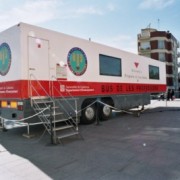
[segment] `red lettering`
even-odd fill
[[[101,87],[101,91],[105,93],[108,93],[113,92],[113,86],[111,85],[102,85]]]
[[[122,92],[123,90],[123,89],[122,85],[117,85],[116,88],[117,92]]]
[[[127,85],[126,87],[126,91],[130,92],[134,91],[134,86],[132,85]]]

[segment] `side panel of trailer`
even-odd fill
[[[23,50],[23,59],[28,59],[29,63],[33,60],[36,62],[37,68],[28,67],[30,71],[28,75],[35,73],[39,80],[46,81],[51,80],[55,77],[60,80],[64,81],[65,86],[66,90],[70,92],[80,96],[85,95],[93,95],[104,95],[106,92],[100,90],[104,90],[102,84],[108,85],[104,88],[108,90],[109,83],[115,87],[119,84],[126,84],[126,83],[134,85],[142,86],[142,88],[134,88],[134,93],[145,92],[161,91],[166,83],[165,76],[165,68],[164,63],[159,62],[151,59],[126,52],[113,48],[77,38],[66,35],[41,28],[36,27],[22,24],[22,28]],[[116,76],[104,75],[100,74],[100,67],[99,63],[100,55],[103,55],[120,59],[121,63],[121,76]],[[160,79],[149,79],[149,65],[159,66],[160,75]],[[82,67],[78,70],[75,64],[78,64],[78,60],[71,60],[76,53],[83,57]],[[120,92],[115,90],[119,88],[113,88],[113,92],[107,92],[109,94],[116,94]],[[24,71],[24,79],[30,79],[27,76],[27,72],[25,67]],[[45,49],[44,42],[48,41],[48,47],[47,52]],[[125,93],[130,92],[123,88],[123,92],[120,93]],[[46,68],[47,63],[49,63],[48,70],[42,70]],[[84,83],[85,84],[81,86],[77,86],[77,82],[80,85]],[[31,50],[30,49],[32,45],[35,49]],[[154,89],[157,84],[159,89]],[[33,39],[30,45],[29,39]],[[143,88],[146,84],[147,86],[144,90]],[[46,58],[42,57],[42,53]],[[62,64],[66,66],[62,67]],[[62,85],[62,91],[64,88]],[[49,62],[44,62],[47,60]],[[28,47],[26,47],[26,43]],[[26,67],[26,65],[22,66]]]

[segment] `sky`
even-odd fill
[[[0,0],[0,13],[1,11],[0,20],[1,23],[0,28],[0,32],[20,22],[28,23],[30,24],[57,31],[74,36],[93,41],[137,54],[137,34],[141,32],[141,29],[149,27],[164,31],[170,31],[179,42],[180,40],[180,0],[15,0]]]

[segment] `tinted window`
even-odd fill
[[[150,65],[149,66],[149,78],[152,79],[157,79],[158,81],[159,77],[159,67],[154,66]]]
[[[112,56],[101,55],[100,53],[99,57],[100,71],[100,75],[115,76],[121,76],[121,60],[120,58],[110,57]]]

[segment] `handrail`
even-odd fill
[[[34,91],[36,95],[36,96],[40,98],[41,96],[38,92],[37,90],[32,83],[32,78],[35,80],[38,85],[38,87],[40,87],[44,92],[47,97],[49,97],[49,95],[47,91],[46,91],[42,85],[36,78],[33,74],[30,74],[30,89],[31,95],[30,93],[31,99],[31,106],[33,105],[33,101],[32,96],[33,98],[33,93]],[[40,116],[39,115],[40,120],[44,123],[45,127],[48,132],[49,133],[50,133],[49,130],[50,128],[50,124],[46,122],[49,122],[48,118],[45,116],[43,118]],[[40,109],[40,106],[36,103],[34,103],[35,108]],[[46,105],[48,104],[44,104],[46,108],[50,108]],[[43,111],[42,114],[43,115],[45,115]],[[33,92],[32,91],[33,89]]]
[[[62,99],[66,101],[66,102],[72,110],[76,113],[77,112],[77,108],[76,111],[72,106],[67,99],[67,98],[64,97],[62,93],[61,93],[59,89],[57,89],[53,84],[52,89],[54,90],[55,88],[56,91]],[[74,100],[76,102],[77,99],[73,96],[72,95],[71,93],[67,91],[68,94],[70,98]],[[51,77],[53,78],[57,81],[59,85],[63,85],[62,84],[59,80],[56,80],[58,79],[54,76]],[[54,97],[54,94],[53,95]]]
[[[42,85],[36,77],[32,74],[30,74],[30,85],[33,89],[33,90],[38,93],[37,94],[40,98],[42,96],[36,91],[36,90],[32,84],[32,83],[31,80],[32,82],[31,77],[34,77],[34,79],[42,89],[44,91],[42,92],[46,92],[45,93],[49,98],[49,94]],[[31,90],[31,92],[31,98],[33,95]]]
[[[76,128],[77,129],[78,129],[78,125],[77,127],[78,121],[77,123],[78,119],[77,104],[76,99],[72,96],[70,95],[71,98],[74,99],[75,103],[75,108],[73,108],[73,106],[68,102],[67,98],[64,97],[60,91],[59,92],[60,97],[64,100],[65,100],[65,101],[68,105],[75,113],[76,117],[76,121],[72,118],[66,109],[67,108],[64,108],[60,102],[49,94],[42,85],[39,81],[35,76],[36,75],[30,74],[30,86],[36,94],[38,97],[42,97],[38,92],[36,89],[33,85],[31,81],[32,81],[32,76],[34,80],[38,83],[38,87],[42,88],[41,89],[49,99],[50,100],[52,101],[55,106],[55,101],[59,106],[60,107],[61,107],[66,114],[67,118],[72,120],[73,122],[74,124],[75,122]],[[52,85],[51,89],[52,88],[53,90],[53,86],[58,92],[58,89]],[[32,97],[33,97],[33,94],[31,89],[31,96]],[[32,101],[32,99],[33,98],[31,98],[31,103]],[[58,82],[59,84],[59,81]]]
[[[76,116],[76,120],[74,122],[74,119],[70,116],[69,118],[75,123],[76,127],[77,131],[78,129],[78,118],[77,103],[77,99],[72,96],[70,92],[68,92],[69,97],[74,100],[75,104],[75,108],[73,108],[73,107],[69,102],[63,95],[60,91],[59,89],[58,89],[52,84],[52,92],[54,92],[53,90],[57,90],[56,91],[59,95],[67,104],[71,109],[72,110],[74,111]],[[56,98],[55,100],[61,108],[65,111],[68,116],[69,114],[66,110],[60,103]],[[58,80],[57,79],[54,75],[51,77],[51,78],[57,81],[59,85],[62,85],[62,83]],[[53,84],[53,81],[52,82]],[[54,94],[53,95],[54,97]]]

